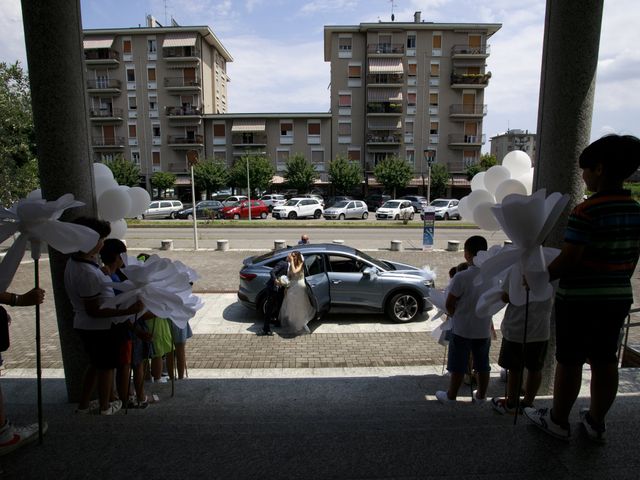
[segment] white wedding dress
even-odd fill
[[[280,310],[279,317],[283,330],[289,333],[301,334],[310,333],[307,323],[315,317],[316,312],[310,301],[307,290],[304,278],[304,273],[302,270],[295,275],[289,271],[288,276],[290,280],[290,284],[286,290],[282,305]]]

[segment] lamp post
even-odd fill
[[[249,162],[249,156],[246,156],[247,179],[247,189],[248,195],[247,193],[248,201],[247,199],[249,212],[248,213],[249,220],[250,222],[252,218],[251,203],[251,196],[250,183]]]
[[[423,153],[424,154],[424,158],[427,163],[428,169],[427,197],[427,204],[430,204],[431,177],[431,167],[435,159],[435,154],[436,154],[435,150],[425,149]],[[424,176],[422,173],[423,188],[424,190]],[[421,167],[421,173],[423,168]]]
[[[196,196],[195,198],[194,168],[194,167],[198,162],[198,152],[195,150],[191,150],[187,152],[187,158],[189,166],[190,166],[191,182],[192,204],[194,241],[194,251],[199,249],[198,243],[197,222]]]

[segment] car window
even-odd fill
[[[315,204],[315,201],[310,199],[304,199],[306,200],[302,200],[301,205],[311,205]]]
[[[387,201],[381,206],[384,208],[397,208],[399,207],[401,202],[397,201]]]
[[[173,202],[172,201],[172,205],[175,207],[182,207],[182,206],[181,202],[177,201]]]
[[[456,200],[452,202],[452,206],[456,206],[460,203]]]
[[[170,208],[172,206],[170,202],[161,202],[160,205],[161,208],[165,208],[169,207]]]
[[[261,203],[258,201],[252,201],[252,206],[259,207],[261,206]]]
[[[152,202],[151,204],[150,202],[149,209],[155,208],[158,208],[159,204],[159,202]]]
[[[431,206],[436,207],[446,207],[448,203],[447,201],[437,200],[435,200],[431,202]]]
[[[306,276],[319,274],[325,272],[324,261],[323,256],[319,254],[307,254],[304,261],[305,267],[305,274]]]
[[[331,272],[349,273],[353,273],[360,272],[362,268],[364,268],[365,264],[359,260],[355,258],[342,256],[338,255],[329,255],[329,262]]]
[[[353,209],[355,206],[354,202],[349,202],[347,206],[347,209]]]
[[[284,206],[297,206],[299,202],[299,200],[288,200],[285,204]]]
[[[343,201],[339,201],[332,206],[335,208],[344,208],[347,204],[349,202]]]

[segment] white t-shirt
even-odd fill
[[[469,339],[488,338],[491,336],[491,316],[481,317],[476,314],[476,307],[481,292],[482,291],[473,285],[473,281],[480,271],[478,267],[470,265],[468,269],[455,274],[449,285],[449,293],[458,298],[455,307],[455,311],[452,317],[452,332],[456,335]]]
[[[97,297],[106,298],[115,296],[113,289],[109,286],[110,278],[101,271],[98,265],[92,262],[80,259],[70,258],[65,268],[64,281],[66,290],[74,310],[74,328],[86,330],[107,330],[111,328],[111,324],[120,322],[129,317],[107,317],[101,318],[89,316],[85,308],[85,300]]]

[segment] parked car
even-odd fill
[[[423,196],[414,196],[408,195],[399,198],[405,200],[409,200],[414,208],[415,213],[419,213],[423,211],[423,209],[429,205],[427,198]]]
[[[300,251],[304,257],[305,282],[309,288],[310,297],[315,304],[318,316],[326,312],[346,310],[353,313],[369,313],[374,312],[385,313],[393,322],[409,322],[417,319],[421,312],[430,311],[433,307],[428,298],[429,292],[433,285],[430,275],[424,270],[410,265],[374,258],[358,250],[348,246],[331,244],[308,244],[271,251],[265,254],[246,258],[239,273],[240,280],[238,299],[244,306],[264,312],[267,297],[266,284],[270,277],[270,270],[294,249]]]
[[[223,218],[230,219],[234,219],[249,218],[249,203],[251,206],[251,218],[259,218],[266,219],[270,209],[260,200],[246,200],[244,201],[234,203],[224,206],[221,213],[222,213]]]
[[[232,195],[234,196],[229,196],[223,201],[222,202],[225,206],[234,203],[242,201],[248,200],[248,197],[243,195]]]
[[[270,213],[274,207],[282,205],[286,202],[285,196],[281,194],[266,194],[260,198],[269,209]]]
[[[221,212],[224,206],[220,201],[214,200],[207,200],[196,203],[196,218],[199,219],[221,218]],[[193,219],[193,208],[186,208],[176,213],[176,218],[185,219]]]
[[[371,194],[365,198],[365,203],[367,204],[369,211],[375,211],[387,201],[392,199],[390,195],[380,194]]]
[[[376,212],[376,220],[385,220],[389,219],[394,220],[400,220],[405,218],[414,219],[414,210],[410,201],[397,199],[399,200],[390,200],[384,203]]]
[[[272,213],[273,218],[280,219],[288,218],[289,219],[295,219],[299,217],[312,217],[317,219],[321,217],[323,212],[323,208],[318,200],[314,198],[295,197],[287,201],[284,205],[273,208]]]
[[[333,197],[329,197],[326,201],[325,208],[330,207],[334,205],[339,202],[353,200],[353,197],[349,196],[337,196]]]
[[[456,219],[460,220],[461,216],[458,209],[459,200],[455,199],[436,199],[431,202],[430,206],[435,208],[435,218],[447,220],[452,219]],[[422,213],[421,215],[421,219],[424,219]]]
[[[321,195],[317,194],[309,193],[311,194],[304,194],[295,196],[298,198],[313,198],[318,200],[323,208],[325,207],[325,203],[324,199]]]
[[[161,200],[157,201],[150,202],[148,209],[138,218],[176,218],[177,212],[184,208],[182,202],[177,200]]]
[[[366,205],[363,201],[357,200],[344,200],[336,203],[324,211],[323,215],[325,219],[336,219],[340,220],[351,219],[366,219],[368,216],[368,210]]]

